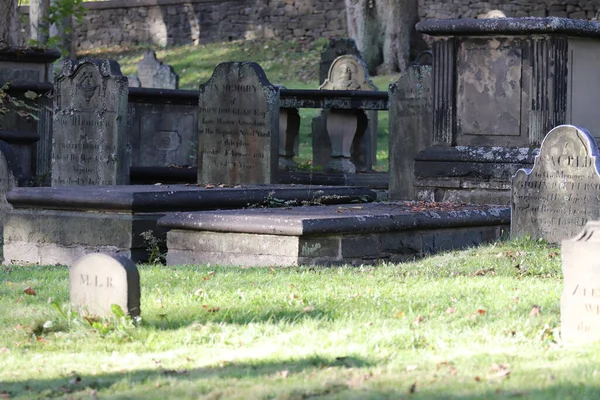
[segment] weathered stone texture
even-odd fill
[[[344,0],[276,0],[266,1],[244,0],[178,0],[136,1],[116,0],[118,1],[84,3],[87,12],[81,25],[75,27],[74,40],[76,48],[87,49],[102,46],[148,43],[164,46],[179,44],[201,43],[242,39],[277,38],[284,40],[303,38],[315,39],[320,38],[344,37],[348,35]],[[502,10],[509,17],[541,17],[552,16],[579,19],[593,19],[600,8],[600,3],[582,0],[564,1],[559,4],[532,0],[514,0],[509,2],[498,0],[483,2],[468,0],[419,0],[420,19],[470,18],[481,17],[493,9]],[[28,38],[28,19],[29,7],[21,7],[21,13],[25,15],[22,37]]]

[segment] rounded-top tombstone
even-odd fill
[[[559,243],[564,239],[572,238],[580,232],[588,221],[600,218],[600,163],[596,141],[586,130],[572,125],[561,125],[551,130],[542,141],[539,155],[535,157],[533,169],[519,169],[512,180],[511,207],[511,237],[528,236],[534,239],[542,238],[552,243]]]
[[[70,267],[70,295],[72,307],[84,315],[92,315],[102,317],[108,317],[113,316],[112,305],[117,305],[126,313],[132,316],[140,316],[140,279],[138,270],[133,261],[123,256],[94,253],[83,257]]]

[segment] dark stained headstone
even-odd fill
[[[258,183],[268,184],[274,182],[278,167],[279,105],[279,88],[270,83],[261,67],[257,63],[245,62],[227,62],[218,65],[209,81],[200,86],[198,124],[199,128],[198,169],[198,182],[203,183],[243,184]]]
[[[432,70],[430,66],[411,66],[389,89],[389,118],[390,122],[389,139],[389,169],[390,173],[389,194],[391,200],[416,200],[416,194],[414,186],[414,160],[417,153],[432,145],[433,138],[432,91]]]
[[[563,290],[561,298],[561,337],[563,341],[595,341],[600,339],[600,221],[589,221],[579,235],[573,238],[562,242],[562,252]]]
[[[140,279],[138,270],[133,261],[125,257],[114,255],[115,256],[99,253],[85,255],[70,267],[70,297],[73,308],[84,315],[91,315],[105,318],[114,316],[112,309],[113,304],[118,305],[124,313],[134,316],[140,316]]]
[[[145,52],[142,60],[138,64],[138,77],[142,87],[150,88],[177,89],[179,84],[179,77],[170,65],[164,64],[158,60],[154,51]]]
[[[321,58],[319,70],[319,83],[323,84],[327,78],[330,67],[334,60],[340,56],[345,55],[353,55],[362,58],[354,40],[349,38],[334,38],[329,40],[327,45],[321,54]]]
[[[55,87],[52,153],[51,186],[88,185],[120,185],[129,183],[130,149],[129,131],[127,126],[128,102],[128,79],[122,75],[118,64],[111,60],[84,59],[80,61],[66,60],[62,72],[56,79]]]
[[[4,229],[4,225],[12,208],[11,204],[6,200],[6,195],[9,191],[18,186],[21,178],[21,172],[15,156],[10,146],[3,141],[0,141],[0,260],[3,260]]]
[[[564,239],[572,238],[580,232],[588,221],[600,218],[600,162],[598,158],[598,148],[594,139],[586,130],[570,125],[561,125],[551,130],[546,136],[541,144],[540,153],[535,159],[533,169],[519,169],[512,180],[511,207],[512,211],[511,230],[511,237],[520,237],[528,235],[534,239],[542,238],[552,243],[559,243]]]

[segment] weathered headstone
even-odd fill
[[[128,76],[128,86],[131,87],[141,87],[141,83],[140,80],[137,75],[132,75]]]
[[[598,148],[594,139],[586,130],[570,125],[561,125],[551,130],[541,144],[540,153],[535,159],[532,170],[519,169],[512,180],[511,207],[511,237],[519,237],[528,235],[534,239],[542,238],[552,243],[559,243],[564,239],[572,238],[580,232],[588,221],[600,218],[600,160],[598,160]]]
[[[219,63],[209,81],[200,86],[198,123],[199,127],[198,178],[199,183],[220,183],[227,184],[250,183],[274,184],[278,166],[279,102],[279,88],[270,83],[261,67],[257,63],[245,62]]]
[[[142,87],[151,88],[174,89],[178,89],[179,77],[170,65],[164,64],[158,60],[154,51],[145,52],[142,60],[138,64],[138,77]]]
[[[329,70],[331,65],[335,59],[343,55],[353,55],[360,58],[361,56],[360,52],[357,47],[354,39],[346,38],[334,38],[330,39],[320,56],[319,79],[320,84],[324,83],[328,76]]]
[[[120,256],[113,256],[99,253],[85,255],[70,268],[70,295],[72,307],[84,315],[92,315],[102,317],[113,317],[112,304],[118,305],[124,313],[134,316],[140,316],[140,279],[138,269],[130,259]]]
[[[128,80],[121,73],[119,66],[115,61],[108,60],[84,59],[80,61],[66,60],[62,72],[55,81],[54,115],[52,151],[51,186],[88,185],[116,185],[129,183],[130,149],[129,131],[127,126],[128,102]]]
[[[389,128],[389,169],[390,173],[389,194],[391,200],[416,200],[416,192],[414,186],[414,158],[419,151],[431,146],[433,138],[432,125],[433,121],[432,110],[432,78],[430,66],[415,66],[410,67],[389,89],[389,118],[391,122]]]
[[[4,229],[4,225],[10,212],[13,208],[6,198],[6,194],[13,188],[18,186],[21,178],[21,172],[16,158],[10,146],[3,141],[0,141],[0,260],[3,260]]]
[[[561,338],[565,341],[579,341],[600,340],[600,221],[589,221],[579,235],[573,238],[562,242],[562,251],[563,291],[561,298]]]
[[[377,111],[348,110],[323,110],[319,116],[313,119],[312,127],[313,131],[313,166],[322,167],[335,172],[346,172],[367,171],[371,169],[376,160],[377,116]],[[369,78],[367,67],[359,58],[353,55],[344,55],[335,59],[330,68],[328,77],[319,88],[323,90],[355,90],[372,91],[377,89]]]

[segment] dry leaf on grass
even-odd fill
[[[413,324],[418,325],[422,322],[423,322],[425,318],[424,317],[423,315],[418,315],[414,321]]]
[[[28,287],[24,289],[23,292],[28,295],[35,296],[37,295],[36,291],[31,288],[32,287]]]
[[[531,310],[529,314],[529,317],[535,317],[540,316],[541,311],[541,307],[537,305],[533,305]]]
[[[310,306],[306,306],[303,310],[303,312],[310,312],[314,310],[315,309],[314,307],[309,305]]]
[[[456,311],[456,309],[451,307],[448,307],[445,312],[449,314],[457,312]]]

